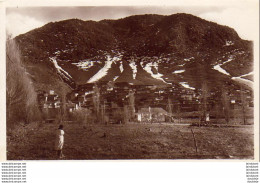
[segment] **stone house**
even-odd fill
[[[153,108],[149,107],[147,108],[142,108],[138,111],[137,116],[138,121],[141,122],[165,122],[166,118],[167,114],[168,116],[167,110],[166,112],[163,108],[155,107]]]

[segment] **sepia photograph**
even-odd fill
[[[251,22],[247,19],[251,11],[234,7],[194,6],[61,6],[29,7],[6,7],[6,160],[210,160],[256,160],[255,151],[257,145],[254,140],[255,132],[254,108],[254,35],[250,31]]]

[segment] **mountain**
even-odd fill
[[[191,89],[200,89],[203,82],[207,82],[210,88],[218,88],[224,85],[231,86],[238,86],[242,85],[250,88],[252,82],[253,60],[253,45],[252,41],[243,40],[238,35],[235,30],[229,27],[210,22],[195,16],[181,13],[168,16],[156,15],[136,15],[116,20],[86,21],[75,19],[66,20],[58,22],[52,22],[24,34],[20,35],[15,38],[21,50],[23,59],[25,64],[29,69],[28,71],[36,84],[44,86],[50,83],[54,86],[57,81],[61,78],[66,84],[72,88],[88,83],[100,82],[102,81],[127,82],[133,85],[154,85],[161,86],[175,84]]]

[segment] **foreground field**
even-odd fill
[[[118,159],[252,159],[254,155],[254,143],[253,126],[211,127],[191,127],[187,125],[161,124],[139,124],[133,123],[122,125],[85,125],[77,123],[64,123],[65,139],[64,154],[68,160]],[[7,158],[10,160],[48,160],[57,159],[56,152],[53,150],[55,129],[57,129],[58,124],[48,124],[22,126],[18,129],[7,135]]]

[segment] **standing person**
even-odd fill
[[[64,143],[64,136],[63,125],[60,125],[56,132],[55,147],[56,152],[57,150],[57,156],[58,154],[59,158],[61,158],[65,157],[62,152],[62,150]]]

